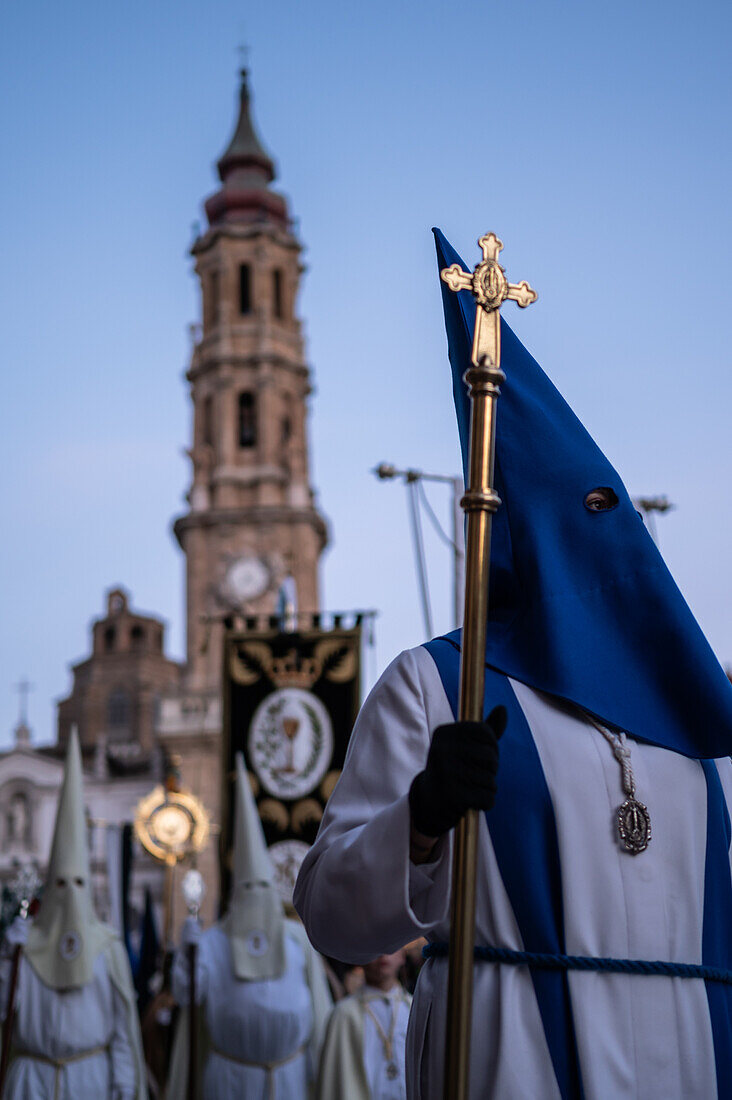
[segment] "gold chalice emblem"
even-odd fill
[[[295,717],[284,717],[282,720],[282,730],[287,740],[288,762],[278,770],[284,774],[291,774],[297,771],[294,764],[294,741],[300,728],[300,720]]]

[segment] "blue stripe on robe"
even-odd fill
[[[508,725],[501,741],[500,781],[494,807],[486,817],[499,869],[516,918],[525,950],[558,954],[566,954],[559,849],[553,808],[539,756],[527,722],[507,676],[487,667],[485,687],[486,713],[500,703],[508,708]],[[562,1100],[581,1100],[583,1092],[567,973],[531,971],[532,979],[548,1046]],[[438,638],[425,645],[436,665],[454,716],[458,714],[459,668],[460,651],[456,642],[448,638]]]
[[[699,761],[704,771],[707,788],[707,840],[705,866],[704,911],[702,945],[702,963],[732,969],[732,881],[730,875],[729,848],[732,835],[729,816],[718,771],[714,760],[704,760]],[[706,987],[714,1046],[718,1096],[723,1097],[732,1096],[732,987],[708,981]]]

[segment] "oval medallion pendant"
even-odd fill
[[[632,854],[638,854],[646,849],[651,839],[651,822],[647,807],[633,797],[629,797],[618,809],[617,814],[618,831],[625,849]]]

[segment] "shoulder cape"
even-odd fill
[[[372,1100],[366,1074],[364,1060],[364,1015],[362,1006],[357,996],[353,995],[340,1001],[334,1008],[327,1027],[315,1092],[315,1100],[332,1100],[336,1097],[346,1097],[350,1100]]]

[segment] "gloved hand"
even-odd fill
[[[182,945],[198,944],[200,940],[202,932],[202,927],[198,920],[193,916],[189,914],[184,923],[182,929]]]
[[[25,919],[18,915],[14,919],[6,931],[5,936],[6,942],[10,947],[14,947],[18,945],[25,946],[32,923],[31,920]]]
[[[496,706],[485,722],[457,722],[438,727],[434,732],[425,768],[413,780],[409,793],[409,801],[412,823],[417,832],[428,837],[440,837],[456,825],[468,809],[490,810],[494,805],[499,757],[498,742],[505,729],[507,718],[506,707]]]

